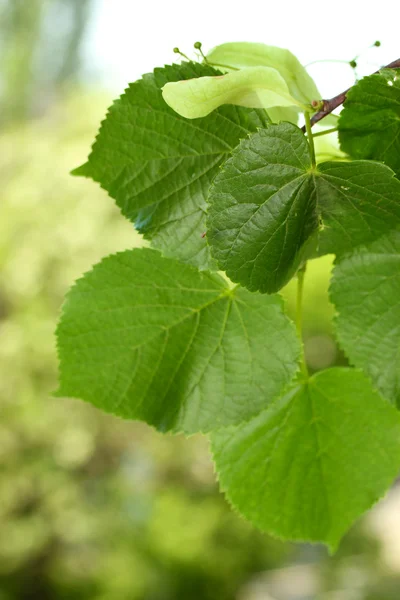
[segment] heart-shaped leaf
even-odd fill
[[[400,457],[400,416],[397,410],[378,395],[364,375],[354,369],[335,368],[317,373],[306,383],[296,386],[259,415],[247,423],[212,434],[212,447],[220,484],[230,502],[246,517],[260,529],[286,539],[326,543],[332,550],[336,548],[340,539],[355,519],[379,499],[386,491],[398,473]]]
[[[368,245],[360,248],[336,263],[330,290],[332,300],[338,312],[336,320],[337,335],[341,345],[352,363],[366,372],[384,396],[400,406],[400,231],[394,230]]]
[[[156,251],[149,249],[137,249],[108,257],[76,283],[68,295],[57,332],[60,363],[60,388],[57,395],[78,397],[120,417],[144,420],[161,430],[183,431],[189,433],[212,430],[228,424],[247,420],[271,402],[291,380],[297,369],[300,346],[293,325],[283,312],[282,300],[276,296],[269,297],[251,294],[242,289],[232,290],[220,275],[206,273],[172,259],[164,258]]]
[[[209,214],[207,222],[207,238],[213,255],[221,270],[225,271],[232,281],[242,284],[250,290],[272,293],[277,291],[290,280],[303,261],[315,253],[321,254],[334,253],[339,256],[377,238],[400,225],[400,182],[387,166],[372,161],[324,162],[312,168],[306,137],[299,128],[289,123],[281,123],[260,131],[242,142],[234,151],[215,179],[209,194]]]

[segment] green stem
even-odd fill
[[[174,53],[177,54],[182,57],[189,62],[193,62],[187,55],[179,50],[179,48],[175,47],[173,50]]]
[[[240,69],[236,67],[230,66],[222,63],[212,62],[207,59],[206,60],[207,64],[213,66],[220,67],[232,70],[239,71]]]
[[[297,288],[296,311],[296,326],[297,334],[302,342],[302,314],[303,298],[304,280],[306,269],[306,263],[298,270],[297,277]],[[309,375],[304,352],[304,345],[303,348],[301,363],[301,369],[302,373],[307,380]]]
[[[319,132],[313,134],[313,138],[325,135],[338,131],[338,128],[336,127],[328,129],[327,129],[323,131],[319,131]]]
[[[311,128],[311,122],[310,115],[308,111],[304,112],[307,136],[308,140],[310,155],[312,166],[314,167],[316,166],[315,149],[314,150],[313,136]]]

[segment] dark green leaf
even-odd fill
[[[241,284],[251,291],[275,292],[288,282],[303,261],[318,248],[319,255],[333,253],[339,255],[371,241],[400,224],[400,184],[389,167],[373,161],[325,162],[312,169],[306,139],[298,127],[289,123],[281,123],[260,131],[240,143],[215,179],[210,189],[207,237],[213,255],[219,266],[232,280]]]
[[[184,431],[190,433],[202,430],[206,431],[248,419],[274,399],[291,380],[297,368],[299,345],[293,325],[284,314],[281,298],[253,295],[244,290],[232,290],[219,275],[199,272],[195,268],[161,256],[153,249],[136,249],[106,258],[74,286],[68,296],[57,332],[60,362],[60,388],[56,395],[79,397],[105,410],[126,418],[142,419],[162,430]]]
[[[359,249],[336,264],[331,285],[331,297],[339,313],[336,319],[337,332],[340,343],[353,364],[364,369],[384,396],[396,403],[400,404],[400,231],[393,231],[367,246]]]
[[[363,374],[353,369],[334,368],[314,375],[307,383],[297,386],[248,423],[211,434],[213,451],[221,486],[234,506],[260,529],[287,539],[325,542],[333,549],[354,520],[382,496],[398,473],[400,462],[400,414],[377,394]]]
[[[400,182],[394,176],[393,171],[384,165],[373,161],[360,161],[342,162],[326,162],[318,165],[317,192],[318,209],[324,226],[320,234],[319,245],[319,254],[333,253],[339,255],[352,250],[362,244],[369,243],[400,224]]]
[[[123,96],[113,104],[103,124],[87,163],[75,171],[76,174],[90,177],[101,184],[116,201],[122,212],[126,217],[136,222],[138,228],[153,245],[162,250],[165,255],[173,256],[202,268],[211,268],[212,264],[204,238],[206,197],[211,183],[219,167],[242,138],[266,125],[268,119],[265,112],[224,105],[205,119],[190,121],[181,117],[165,104],[160,89],[168,82],[219,74],[216,70],[208,66],[194,63],[185,63],[159,69],[130,85]]]
[[[307,141],[299,128],[290,123],[281,123],[260,131],[241,143],[227,162],[211,187],[209,199],[210,204],[207,225],[207,238],[219,267],[226,272],[231,279],[244,285],[250,290],[270,293],[278,290],[293,276],[302,258],[306,244],[312,235],[318,231],[318,218],[316,208],[315,190]]]
[[[400,173],[400,80],[397,70],[385,69],[379,73],[364,78],[349,90],[338,124],[341,148],[352,157],[358,159],[371,159],[382,161],[394,170],[399,177]]]

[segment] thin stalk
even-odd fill
[[[297,277],[297,287],[296,310],[296,328],[298,336],[302,342],[302,316],[303,298],[304,280],[306,269],[306,263],[298,270]],[[309,375],[305,357],[304,348],[303,344],[303,349],[301,363],[301,371],[305,378],[308,379]]]
[[[316,165],[315,151],[314,147],[313,138],[313,134],[311,128],[311,122],[310,115],[308,111],[304,112],[305,119],[305,123],[307,135],[310,154],[311,162],[313,167],[317,166]]]
[[[313,138],[318,137],[332,133],[338,131],[338,128],[336,127],[325,130],[317,132],[313,134]]]
[[[192,62],[192,59],[191,59],[184,53],[179,50],[179,48],[175,47],[173,50],[174,53],[179,55],[189,62]]]
[[[230,66],[222,63],[212,62],[207,59],[206,60],[207,64],[213,66],[220,67],[232,70],[239,71],[240,69],[236,67]]]

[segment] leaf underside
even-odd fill
[[[323,541],[334,550],[343,534],[357,517],[379,499],[389,487],[398,472],[400,453],[400,414],[374,391],[365,376],[354,369],[334,368],[314,375],[306,384],[297,386],[248,423],[226,429],[212,434],[212,447],[220,484],[230,502],[255,525],[261,529],[287,539],[317,542]]]
[[[75,284],[68,295],[57,332],[60,363],[60,388],[56,395],[78,397],[121,417],[143,420],[163,431],[169,430],[190,433],[209,430],[247,420],[274,399],[291,380],[297,370],[300,348],[294,326],[284,314],[280,297],[249,294],[246,290],[231,290],[219,275],[202,273],[190,266],[162,257],[154,249],[136,249],[106,258]]]
[[[330,291],[331,298],[337,309],[336,328],[339,342],[352,363],[366,372],[383,395],[394,403],[400,404],[400,231],[394,230],[372,243],[357,250],[337,263],[334,270]]]

